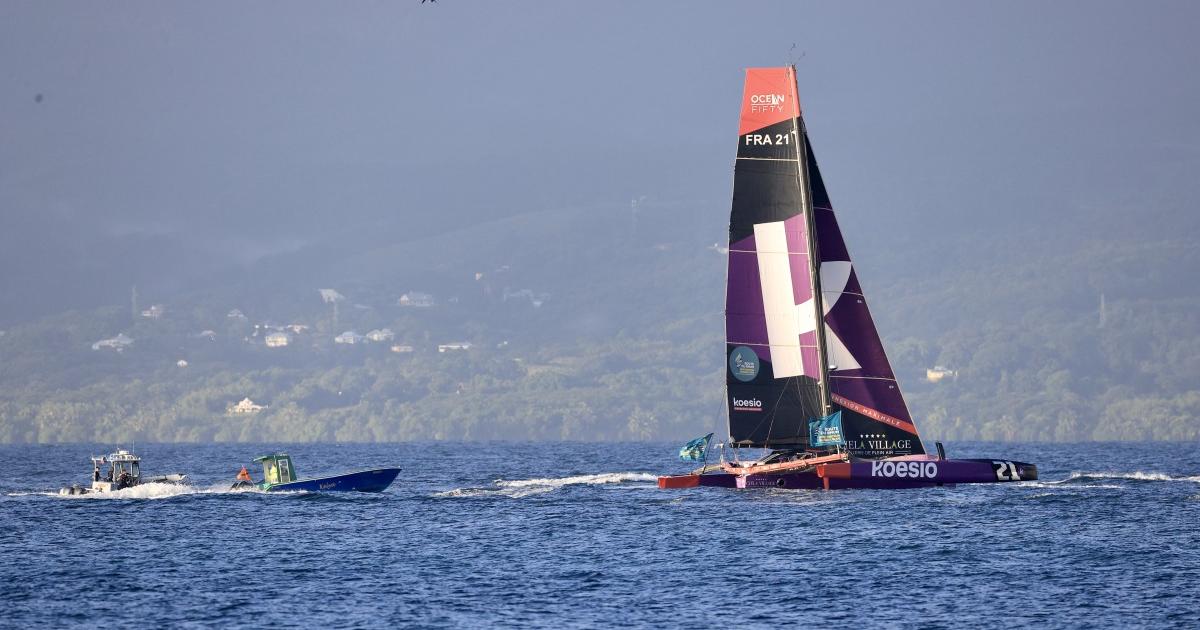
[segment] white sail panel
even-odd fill
[[[791,264],[783,221],[754,224],[755,240],[764,310],[774,375],[775,379],[804,375],[803,363],[800,348],[800,324],[793,296]]]
[[[850,278],[852,267],[851,261],[838,261],[832,260],[821,262],[820,269],[824,314],[828,315],[837,303],[846,296],[845,290]],[[862,368],[846,345],[826,322],[825,327],[826,349],[826,358],[829,371],[857,370]]]
[[[826,333],[826,357],[828,364],[828,370],[833,371],[858,370],[861,366],[844,343],[830,327],[827,323],[825,327]]]

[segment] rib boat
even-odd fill
[[[748,68],[742,98],[728,243],[726,302],[726,398],[729,438],[720,444],[720,463],[707,464],[710,435],[687,444],[680,457],[706,461],[690,474],[659,477],[659,488],[681,488],[698,486],[796,488],[909,488],[971,483],[1019,482],[1037,479],[1036,465],[1004,459],[948,459],[940,442],[932,454],[926,450],[885,353],[814,156],[799,103],[795,67]],[[742,461],[742,449],[767,449],[764,456]]]

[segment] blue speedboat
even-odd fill
[[[298,491],[321,492],[355,491],[360,492],[382,492],[394,481],[401,469],[397,468],[384,468],[360,471],[330,476],[297,480],[295,468],[289,455],[284,453],[276,453],[258,457],[254,461],[263,465],[263,480],[257,483],[250,479],[244,468],[233,488],[235,489],[256,487],[266,491]]]

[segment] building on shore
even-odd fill
[[[227,413],[234,415],[255,414],[267,408],[267,406],[258,404],[253,401],[247,396],[237,403],[228,405]]]
[[[121,333],[116,336],[98,341],[92,344],[92,350],[110,349],[121,352],[133,343],[133,339]]]
[[[954,380],[958,377],[958,371],[947,368],[943,366],[935,366],[926,370],[926,380],[931,383],[937,383],[947,379]]]
[[[401,295],[397,302],[398,305],[404,307],[428,308],[435,305],[435,299],[433,295],[426,293],[413,291]]]
[[[363,336],[354,331],[350,330],[351,331],[346,331],[338,335],[334,338],[336,344],[353,345],[361,343],[363,339]]]
[[[370,331],[366,335],[366,340],[377,343],[388,342],[392,341],[395,336],[394,332],[388,328],[383,328]]]

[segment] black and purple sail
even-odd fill
[[[809,142],[798,100],[794,67],[749,69],[742,100],[730,228],[726,298],[726,368],[730,446],[770,449],[768,454],[753,462],[727,460],[723,446],[719,464],[707,464],[688,474],[659,477],[660,488],[682,488],[698,486],[794,488],[905,488],[1037,479],[1036,465],[1004,460],[946,459],[939,444],[937,455],[927,455],[883,348]],[[686,446],[698,460],[704,437]]]
[[[808,447],[808,422],[841,409],[848,449],[855,455],[873,457],[916,454],[925,452],[878,337],[811,149],[799,105],[793,68],[749,68],[743,95],[730,226],[726,318],[727,385],[731,442],[738,445],[779,449]]]

